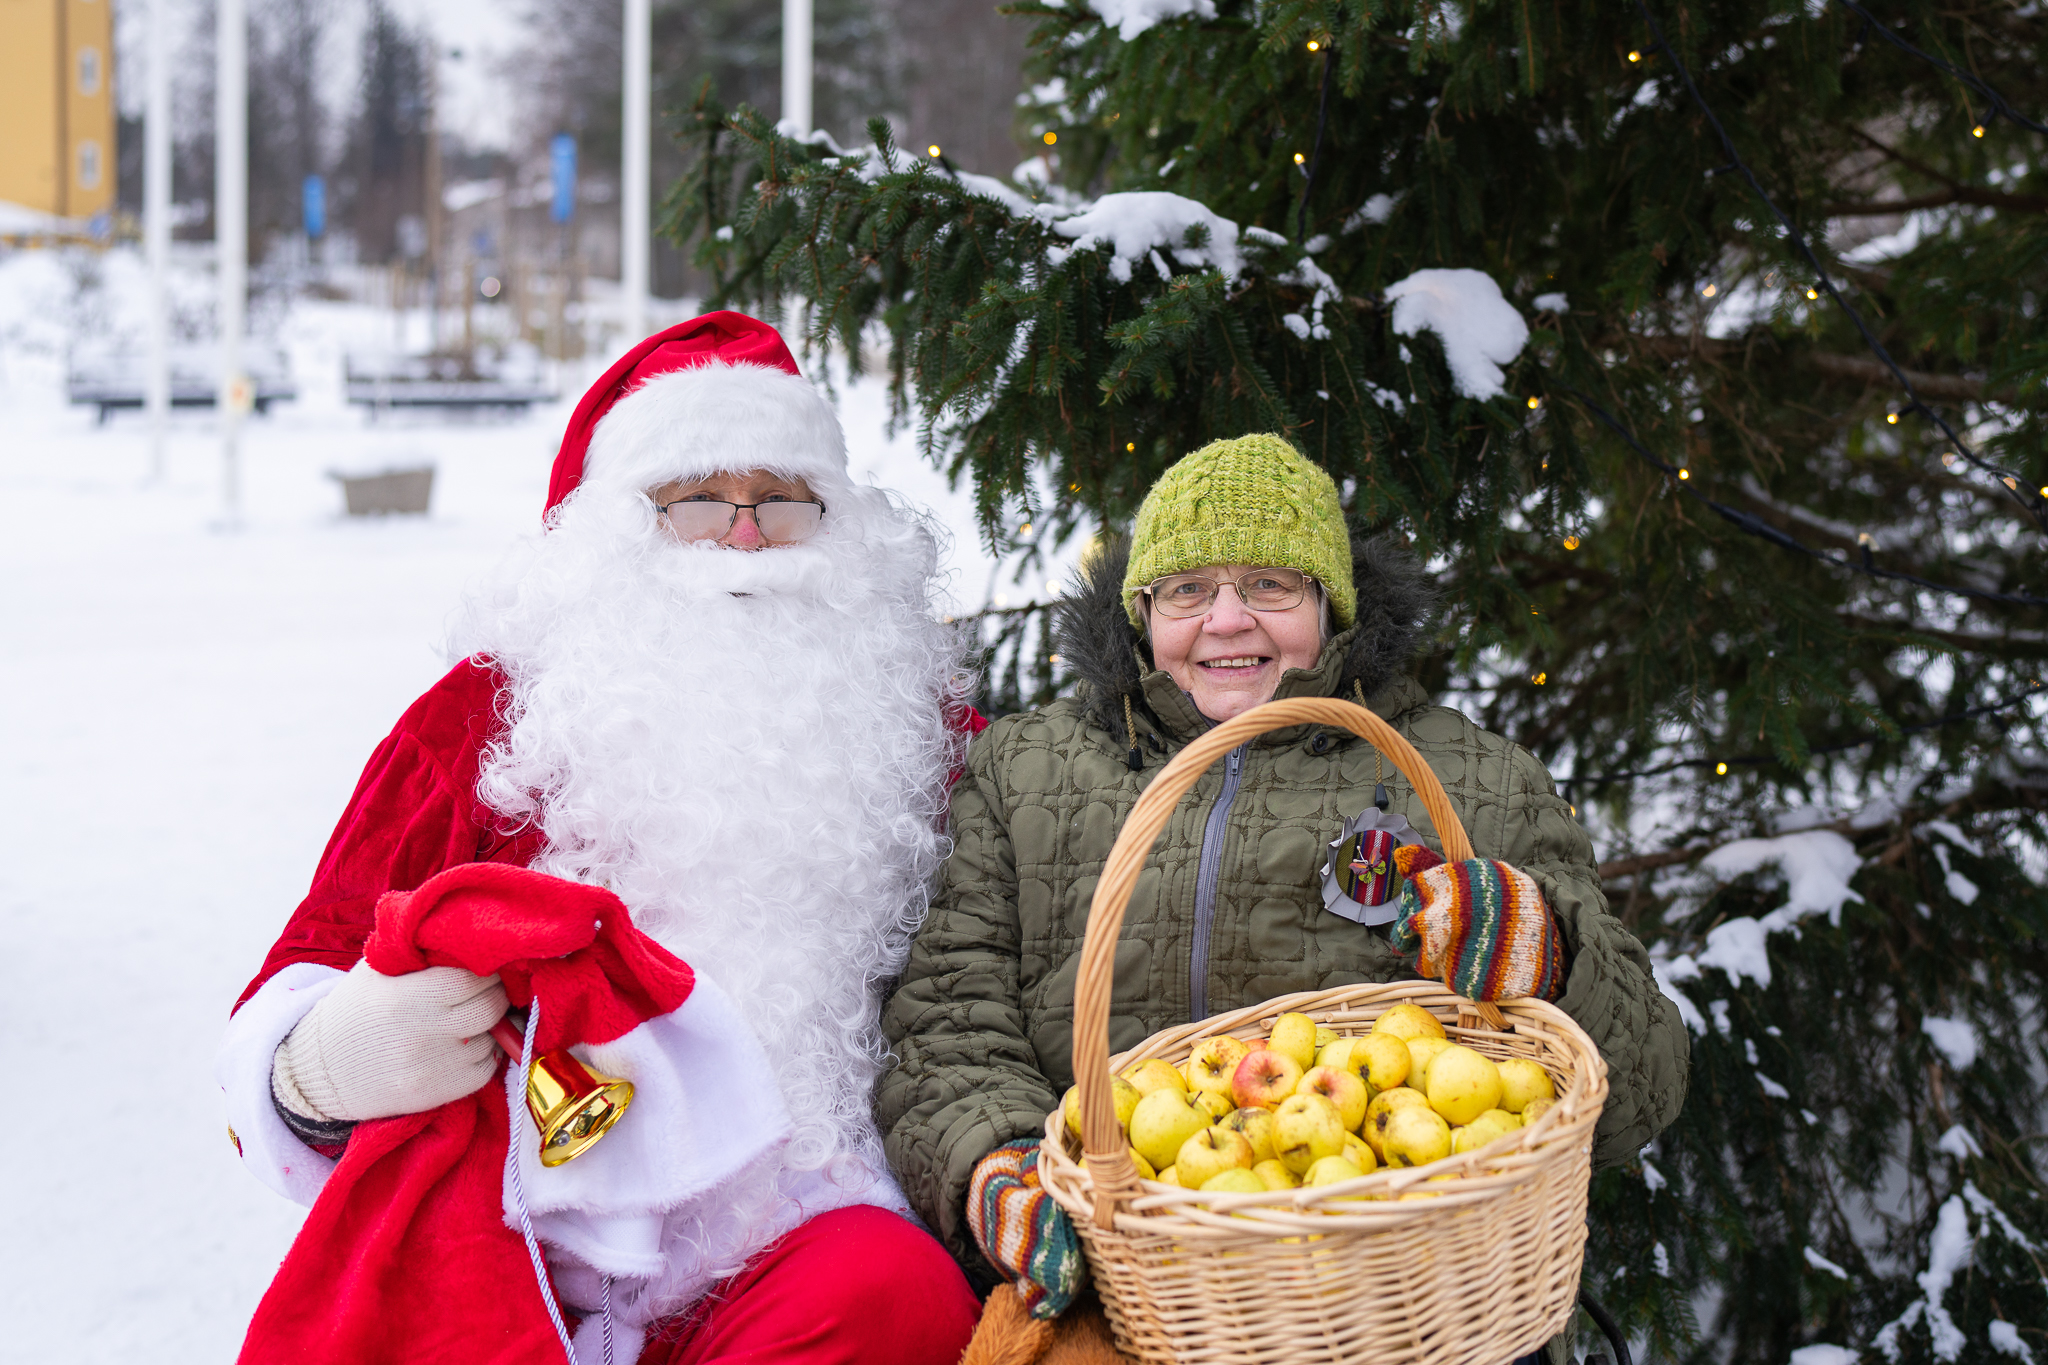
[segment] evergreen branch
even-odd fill
[[[1860,738],[1809,750],[1809,758],[1847,752],[1903,736],[1927,732],[2018,707],[2042,691],[2044,684],[2036,679],[2021,691],[1994,702],[1987,703],[1929,721],[1909,724],[1890,723],[1888,730],[1872,733]],[[1782,758],[1774,754],[1748,754],[1722,758],[1692,758],[1675,760],[1650,768],[1587,776],[1569,776],[1557,780],[1557,788],[1565,793],[1581,783],[1597,790],[1616,783],[1688,769],[1714,767],[1720,772],[1733,767],[1756,767],[1782,763]]]
[[[1992,87],[1977,77],[1915,46],[1877,20],[1858,0],[1838,0],[1844,7],[1862,18],[1866,29],[1873,30],[1889,43],[1935,68],[1944,72],[1977,92],[1991,108],[1994,116],[2003,116],[2016,125],[2037,133],[2048,134],[2048,126],[2021,115]]]
[[[1618,332],[1615,339],[1665,360],[1681,360],[1696,356],[1718,360],[1749,349],[1741,342],[1698,334],[1678,336]],[[1994,402],[2016,405],[2022,401],[2017,388],[1992,388],[1985,380],[1911,369],[1903,370],[1918,391],[1931,397],[1956,402]],[[1874,359],[1821,351],[1805,351],[1797,358],[1825,375],[1876,385],[1891,377],[1891,371]],[[2040,400],[2048,403],[2048,388],[2043,389]]]
[[[1851,203],[1829,203],[1818,206],[1814,212],[1828,218],[1891,216],[1927,209],[1961,204],[2024,213],[2048,212],[2048,197],[2009,194],[1967,186],[1958,186],[1944,192],[1912,198]]]
[[[1690,473],[1652,454],[1633,433],[1585,394],[1567,385],[1557,386],[1578,399],[1603,424],[1620,436],[1641,458],[1669,477],[1673,486],[1712,511],[1739,530],[1833,567],[1850,569],[1874,578],[1908,583],[1945,594],[2015,606],[2048,607],[2048,599],[2024,593],[2006,593],[1934,581],[1915,574],[1878,567],[1869,543],[1861,545],[1861,562],[1818,550],[1761,518],[1710,498],[1690,486]]]
[[[1637,0],[1637,7],[1656,40],[1656,49],[1668,56],[1691,97],[1713,129],[1731,163],[1776,218],[1787,238],[1815,271],[1816,287],[1826,292],[1850,320],[1878,360],[1887,368],[1909,399],[1906,411],[1919,413],[1935,423],[1959,453],[1974,466],[1994,477],[2043,533],[2048,535],[2048,512],[2039,505],[2048,499],[2037,499],[2031,504],[2019,491],[2021,484],[2015,474],[1982,460],[1940,414],[1927,405],[1858,312],[1840,292],[1806,240],[1763,187],[1754,172],[1737,151],[1733,140],[1699,90],[1689,70],[1669,41],[1644,0]]]

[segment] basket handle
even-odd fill
[[[1128,902],[1156,838],[1181,800],[1213,762],[1240,745],[1268,732],[1302,724],[1320,724],[1344,728],[1375,745],[1412,784],[1440,839],[1446,861],[1461,862],[1474,856],[1468,837],[1432,769],[1408,741],[1372,711],[1348,701],[1323,696],[1267,702],[1211,729],[1176,755],[1140,795],[1107,858],[1095,889],[1077,973],[1072,1058],[1079,1093],[1084,1159],[1093,1180],[1096,1226],[1111,1227],[1116,1205],[1139,1196],[1138,1178],[1113,1111],[1107,1027],[1115,950]],[[1498,1027],[1499,1013],[1481,1006]]]

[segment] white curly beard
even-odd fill
[[[454,656],[487,655],[508,680],[503,732],[487,750],[477,794],[510,824],[536,823],[547,841],[536,869],[615,890],[643,930],[724,989],[755,1028],[796,1126],[775,1164],[669,1230],[669,1243],[688,1245],[670,1282],[645,1286],[639,1318],[674,1311],[823,1205],[877,1201],[901,1208],[872,1116],[872,1090],[887,1057],[878,1022],[879,990],[901,969],[947,843],[942,833],[947,784],[965,740],[943,715],[966,691],[956,636],[933,615],[936,542],[924,524],[874,489],[819,487],[829,515],[812,542],[753,553],[677,543],[660,531],[646,499],[586,487],[470,601],[452,636]]]

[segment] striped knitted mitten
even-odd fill
[[[1050,1319],[1065,1311],[1081,1287],[1085,1266],[1079,1240],[1070,1218],[1040,1185],[1037,1169],[1041,1146],[1037,1140],[1020,1140],[995,1149],[974,1168],[967,1193],[966,1210],[971,1231],[990,1262],[1016,1277],[1016,1288],[1033,1318]]]
[[[1491,1001],[1528,997],[1554,1001],[1563,990],[1563,955],[1559,935],[1539,888],[1528,875],[1500,861],[1476,858],[1452,864],[1420,844],[1398,847],[1394,856],[1404,880],[1399,909],[1389,940],[1399,953],[1419,952],[1417,970],[1472,1000]]]

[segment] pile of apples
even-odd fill
[[[1157,1058],[1134,1064],[1112,1080],[1114,1103],[1135,1166],[1145,1179],[1198,1190],[1254,1193],[1355,1180],[1379,1167],[1416,1167],[1483,1146],[1531,1122],[1556,1101],[1554,1087],[1545,1069],[1528,1058],[1495,1062],[1470,1047],[1450,1042],[1439,1020],[1419,1006],[1404,1002],[1387,1009],[1364,1037],[1343,1037],[1297,1012],[1280,1015],[1267,1039],[1253,1044],[1223,1034],[1197,1043],[1183,1069]],[[1064,1097],[1065,1123],[1077,1138],[1081,1129],[1077,1087]],[[1412,1190],[1401,1198],[1432,1197]]]

